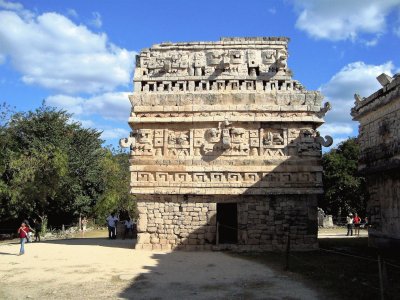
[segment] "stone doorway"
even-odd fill
[[[218,228],[219,244],[237,244],[238,240],[238,235],[237,224],[238,226],[237,217],[237,203],[217,203],[217,216]]]

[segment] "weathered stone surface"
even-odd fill
[[[131,137],[121,141],[121,145],[130,147],[131,192],[137,196],[139,216],[138,224],[139,232],[151,233],[153,237],[137,243],[140,250],[153,244],[152,249],[200,249],[210,249],[217,239],[217,203],[237,203],[238,246],[253,245],[248,249],[284,249],[286,229],[290,225],[304,226],[305,230],[295,232],[301,241],[294,246],[313,248],[317,244],[315,229],[311,238],[305,236],[310,228],[317,224],[315,195],[322,193],[321,145],[329,145],[332,139],[320,137],[315,129],[323,123],[322,118],[330,108],[329,103],[321,107],[323,96],[317,91],[308,91],[296,80],[292,79],[287,63],[287,38],[225,38],[218,42],[170,43],[160,44],[144,50],[138,55],[134,79],[135,93],[129,97],[132,104],[132,110],[129,122],[132,129]]]
[[[150,234],[148,233],[138,233],[137,239],[137,243],[140,244],[146,244],[150,243]]]
[[[400,76],[391,77],[385,74],[377,77],[383,88],[365,98],[355,94],[355,106],[352,110],[352,117],[360,123],[358,140],[360,145],[359,170],[366,176],[369,195],[367,207],[367,212],[371,226],[369,230],[369,241],[371,246],[386,247],[400,247],[400,141]]]

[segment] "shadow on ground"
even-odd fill
[[[43,241],[40,243],[51,244],[60,244],[74,246],[80,245],[93,246],[109,247],[118,248],[135,249],[134,248],[136,241],[135,239],[124,239],[126,240],[119,239],[111,240],[107,238],[91,238],[72,238],[53,240],[49,240]]]
[[[146,267],[147,272],[143,272],[139,275],[130,279],[132,283],[118,295],[124,299],[314,299],[318,298],[315,292],[305,287],[302,283],[293,280],[258,263],[228,255],[223,252],[202,251],[202,252],[177,251],[168,253],[152,253],[152,258],[158,261],[156,266]]]

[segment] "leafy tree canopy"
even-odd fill
[[[6,194],[2,199],[8,212],[9,217],[15,217],[23,215],[30,216],[35,215],[41,218],[56,216],[61,213],[68,219],[82,211],[88,210],[88,203],[79,203],[78,199],[92,196],[103,191],[104,183],[98,181],[100,177],[95,174],[85,171],[89,169],[96,173],[96,161],[100,161],[103,155],[101,146],[100,133],[94,130],[82,128],[80,124],[71,121],[71,115],[63,111],[54,109],[43,104],[39,109],[25,113],[17,113],[12,115],[5,130],[5,138],[2,144],[4,150],[2,180],[7,187]]]
[[[45,219],[49,218],[49,222],[53,224],[68,224],[81,214],[101,217],[113,210],[134,210],[134,200],[129,194],[129,177],[128,154],[114,151],[102,147],[101,132],[93,129],[83,128],[80,123],[74,122],[69,113],[44,105],[33,111],[12,114],[6,105],[1,106],[0,119],[0,216],[1,220],[30,217]]]
[[[367,196],[365,178],[358,174],[358,166],[359,146],[355,138],[351,138],[338,145],[337,149],[333,149],[323,155],[323,167],[324,169],[323,178],[325,193],[319,204],[327,212],[336,216],[342,215],[343,216],[350,212],[356,212],[361,215],[365,215]]]
[[[107,149],[106,155],[103,159],[103,176],[107,179],[105,191],[101,196],[95,206],[96,215],[100,216],[104,218],[112,211],[117,211],[121,212],[126,216],[134,217],[136,212],[136,204],[134,196],[130,194],[129,187],[130,183],[129,166],[129,155],[121,151],[122,150],[117,151],[113,149]]]

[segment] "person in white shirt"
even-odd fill
[[[116,237],[116,225],[119,220],[115,215],[114,213],[111,213],[107,218],[106,220],[107,222],[109,234],[109,239],[115,239]]]
[[[347,236],[352,236],[353,234],[353,215],[352,213],[348,213],[350,214],[348,215],[346,220],[347,222]]]
[[[127,238],[126,237],[126,235],[128,235],[130,231],[132,234],[132,239],[133,237],[133,222],[129,216],[127,220],[126,219],[124,224],[125,226],[124,236],[123,239]]]

